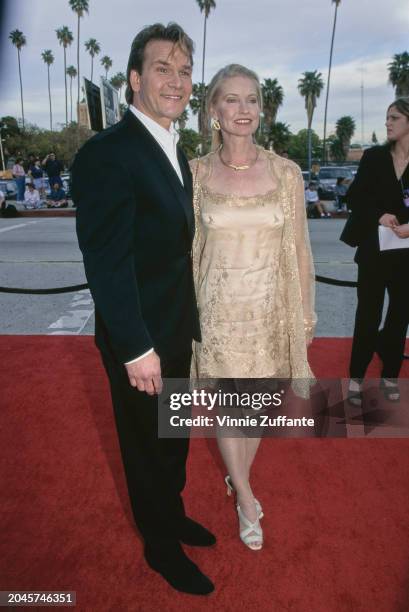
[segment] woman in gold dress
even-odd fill
[[[212,122],[213,143],[212,152],[200,159],[191,162],[194,185],[194,202],[196,221],[196,235],[193,250],[193,262],[203,341],[194,345],[193,376],[199,379],[251,379],[292,378],[308,379],[312,376],[307,359],[307,347],[312,338],[315,323],[314,304],[314,274],[305,213],[303,180],[299,167],[294,163],[256,145],[254,135],[259,125],[262,101],[260,83],[256,74],[243,66],[232,64],[217,72],[208,87],[207,110]],[[250,472],[261,438],[218,436],[219,447],[228,472],[226,482],[229,492],[235,490],[242,542],[254,550],[259,550],[264,542],[260,522],[263,510],[254,496],[250,483]]]

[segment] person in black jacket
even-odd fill
[[[381,387],[386,398],[391,401],[399,401],[400,397],[397,381],[402,364],[405,340],[409,321],[409,294],[407,284],[409,264],[409,224],[409,98],[399,98],[388,107],[386,123],[388,144],[365,150],[354,181],[348,191],[346,198],[352,213],[340,238],[352,246],[358,246],[355,257],[358,268],[358,299],[350,365],[349,402],[358,406],[362,404],[361,384],[373,355],[376,351],[382,360]],[[379,225],[388,228],[399,238],[397,248],[381,251],[379,240]],[[386,290],[388,294],[389,303],[383,327],[379,332]]]
[[[192,275],[191,250],[194,233],[194,218],[192,202],[192,178],[187,160],[177,144],[178,135],[172,124],[184,110],[192,90],[193,42],[177,24],[155,24],[142,30],[133,41],[127,69],[127,101],[130,105],[121,122],[90,139],[77,154],[72,169],[72,190],[77,209],[77,231],[87,278],[95,304],[96,316],[95,336],[109,378],[120,445],[134,519],[144,539],[146,561],[176,589],[196,594],[207,594],[214,589],[213,584],[185,554],[180,543],[201,546],[213,545],[216,539],[208,530],[186,516],[181,494],[185,484],[188,439],[158,438],[158,395],[162,387],[162,378],[189,378],[192,340],[200,341],[200,329]]]

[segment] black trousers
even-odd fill
[[[185,467],[189,445],[189,439],[178,439],[158,438],[158,396],[151,396],[130,386],[125,367],[105,352],[102,357],[109,378],[115,418],[130,500],[135,522],[145,542],[156,548],[162,549],[178,540],[178,534],[185,517],[185,512],[181,494],[185,485],[186,475]],[[191,355],[190,350],[171,361],[161,363],[163,378],[189,378]]]
[[[350,377],[355,378],[363,378],[376,350],[383,361],[381,377],[397,378],[402,365],[405,341],[409,320],[409,293],[408,288],[409,254],[407,250],[396,250],[375,254],[358,262],[358,286],[357,291],[358,303],[357,307],[350,365]],[[383,329],[379,332],[386,290],[389,298],[389,303]]]

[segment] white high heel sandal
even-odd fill
[[[262,529],[260,523],[260,515],[254,522],[250,522],[247,518],[243,513],[239,505],[237,505],[237,510],[239,519],[240,531],[240,538],[245,545],[251,550],[257,551],[261,549],[263,545],[263,534]],[[256,543],[260,544],[256,547],[251,545]]]
[[[230,496],[235,493],[235,490],[232,484],[231,478],[230,475],[227,475],[224,480],[227,487],[227,495]],[[260,503],[255,497],[254,499],[255,503],[257,512],[258,514],[258,518],[261,519],[264,517],[263,511]]]
[[[256,551],[261,549],[263,544],[263,532],[260,523],[260,519],[264,516],[261,505],[258,500],[254,498],[258,518],[253,522],[249,521],[242,511],[239,505],[236,506],[239,520],[239,524],[240,538],[245,545],[252,550]],[[228,474],[225,478],[225,482],[227,487],[227,495],[230,496],[236,492],[232,484],[231,478]],[[259,547],[251,546],[255,543],[259,543]]]

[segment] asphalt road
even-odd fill
[[[82,264],[82,257],[76,242],[74,218],[16,219],[0,219],[0,287],[47,288],[81,284],[86,282]],[[92,334],[94,325],[93,304],[89,291],[85,291],[55,295],[20,295],[0,293],[0,308],[1,315],[0,334]],[[345,220],[327,219],[308,221],[316,271],[319,275],[346,280],[356,280],[356,266],[353,262],[354,250],[341,243],[338,239]],[[317,336],[352,336],[356,302],[354,289],[317,283],[316,308],[318,317]]]

